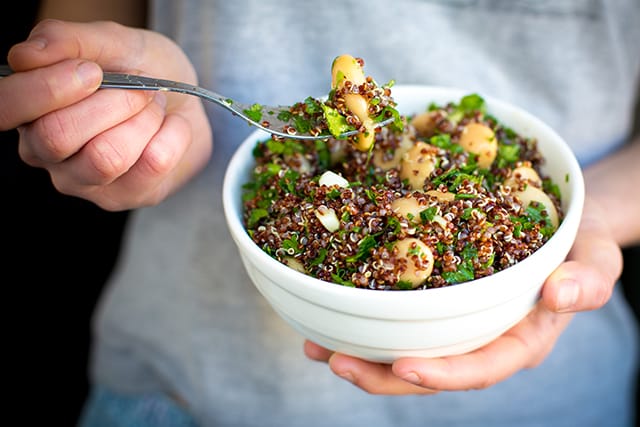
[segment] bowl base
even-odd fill
[[[358,346],[353,343],[346,343],[326,336],[314,330],[308,328],[291,318],[281,311],[277,310],[275,311],[295,330],[307,339],[317,344],[330,350],[372,362],[378,363],[391,364],[398,359],[408,357],[433,358],[458,355],[470,352],[487,344],[497,338],[513,326],[515,323],[479,337],[459,343],[450,345],[425,349],[409,349],[395,350],[371,347],[369,346]]]

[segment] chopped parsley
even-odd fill
[[[355,130],[355,128],[347,123],[346,118],[342,115],[335,109],[324,104],[322,106],[327,123],[329,131],[333,136],[337,138],[344,133],[350,131]]]
[[[433,220],[438,211],[438,207],[436,206],[431,206],[421,211],[420,214],[421,221],[424,223],[427,223]]]
[[[499,143],[498,146],[497,159],[496,157],[497,166],[501,168],[514,165],[518,161],[520,157],[520,146],[515,144],[508,145],[504,143]]]
[[[475,275],[473,263],[477,258],[477,249],[473,246],[467,243],[460,254],[462,259],[455,272],[443,272],[442,277],[450,284],[460,283],[475,279]]]
[[[464,149],[458,144],[452,142],[449,134],[438,134],[430,138],[429,142],[430,144],[449,151],[456,154],[464,153]]]
[[[258,123],[261,121],[263,112],[262,113],[263,108],[261,104],[254,104],[249,107],[251,108],[245,109],[243,111],[243,113],[249,118],[253,121]]]
[[[378,244],[374,236],[370,235],[366,235],[358,244],[358,248],[357,253],[353,256],[346,258],[346,261],[350,263],[366,259],[369,255],[371,250],[378,245]]]
[[[495,273],[519,261],[546,242],[555,231],[545,205],[534,202],[525,208],[515,204],[503,185],[511,169],[526,161],[538,171],[542,160],[534,139],[522,137],[485,112],[484,98],[472,93],[457,103],[430,106],[437,129],[425,135],[417,135],[417,140],[434,145],[433,169],[422,189],[414,190],[399,172],[400,165],[381,172],[372,153],[361,153],[346,140],[331,137],[354,129],[334,104],[308,98],[285,117],[300,131],[321,123],[326,127],[320,132],[328,138],[318,140],[270,139],[257,142],[253,151],[256,165],[250,182],[243,186],[244,220],[248,233],[258,246],[275,259],[282,261],[288,256],[295,256],[309,275],[345,286],[381,289],[414,289],[417,284],[398,279],[403,267],[394,263],[401,254],[393,253],[398,242],[409,237],[418,238],[431,249],[433,256],[433,273],[416,288],[423,289],[463,283]],[[489,167],[479,168],[477,155],[466,151],[457,141],[459,130],[468,122],[481,122],[493,128],[499,146],[495,160]],[[398,149],[402,130],[391,125],[376,138],[376,148],[393,152]],[[411,194],[421,203],[415,214],[388,209],[389,203],[418,190],[424,194]],[[327,169],[340,174],[348,181],[345,186],[322,189],[317,183]],[[317,207],[321,205],[331,208],[342,227],[333,230],[317,220]],[[552,180],[542,176],[542,190],[550,196],[554,204],[560,200],[560,188]],[[392,103],[387,111],[378,107],[375,121],[397,114]],[[422,246],[408,248],[406,256],[424,257]],[[441,201],[423,193],[432,190],[448,193]],[[373,97],[368,106],[380,107],[385,98]],[[261,106],[255,105],[250,111],[261,114]],[[401,117],[400,124],[407,125],[409,117]],[[459,123],[446,121],[463,120]]]
[[[460,283],[473,280],[475,278],[474,273],[473,263],[469,260],[465,260],[458,265],[456,271],[450,272],[443,272],[442,276],[448,284],[453,284]]]
[[[282,241],[282,248],[286,250],[291,255],[302,252],[302,248],[298,241],[298,234],[294,232],[295,233],[291,233],[291,237]]]
[[[477,111],[479,111],[483,114],[486,113],[486,104],[484,98],[483,98],[477,94],[471,94],[464,96],[460,99],[459,103],[455,104],[453,112],[449,114],[449,120],[455,123],[459,122],[460,120],[468,115],[473,114]]]

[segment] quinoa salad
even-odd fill
[[[365,149],[352,139],[297,140],[269,138],[259,141],[254,148],[255,167],[250,180],[243,188],[243,222],[252,240],[270,256],[294,269],[321,280],[346,286],[379,290],[427,289],[458,284],[491,275],[521,261],[539,249],[553,234],[563,218],[558,187],[540,170],[544,160],[534,139],[518,134],[487,112],[484,98],[472,93],[446,105],[425,104],[424,113],[399,117],[395,124],[374,131],[372,144]]]

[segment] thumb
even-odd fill
[[[543,300],[549,310],[562,312],[571,312],[598,309],[608,301],[612,293],[615,283],[622,271],[622,253],[606,222],[607,216],[602,208],[593,201],[587,198],[585,204],[583,215],[575,241],[566,261],[557,268],[549,277],[544,285],[542,294]]]
[[[15,71],[24,71],[47,66],[69,59],[82,59],[97,63],[106,71],[134,72],[141,71],[159,76],[176,73],[173,77],[182,79],[193,78],[192,68],[179,47],[172,41],[156,32],[124,26],[115,22],[103,21],[84,23],[48,19],[40,22],[34,27],[26,41],[13,46],[8,53],[9,63]],[[185,69],[190,72],[185,76]]]

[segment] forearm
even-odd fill
[[[625,247],[640,243],[640,136],[637,136],[633,142],[625,146],[616,153],[589,167],[585,171],[585,180],[587,196],[592,198],[604,209],[611,232],[616,241],[620,246]]]
[[[146,14],[147,2],[143,0],[58,0],[41,0],[38,16],[39,19],[51,18],[81,22],[86,22],[98,20],[111,20],[128,26],[139,27],[146,27]]]

